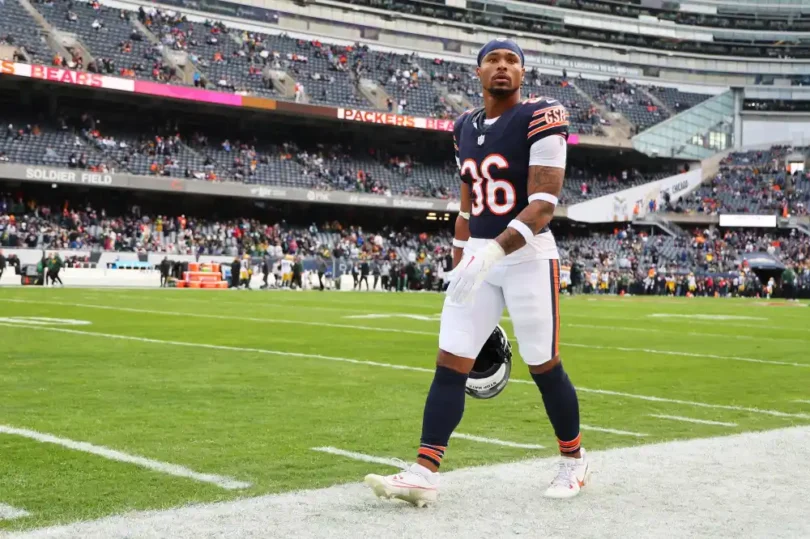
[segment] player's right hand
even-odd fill
[[[496,241],[490,239],[485,246],[470,254],[465,254],[455,269],[446,293],[449,299],[454,303],[465,304],[471,301],[480,287],[493,265],[505,256],[505,252]]]

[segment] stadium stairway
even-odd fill
[[[610,119],[612,125],[602,125],[601,127],[609,139],[618,140],[629,140],[632,135],[633,126],[623,115],[617,112],[613,113],[604,105],[598,102],[594,99],[590,95],[577,85],[575,79],[568,79],[569,85],[585,100],[597,109],[602,118]]]
[[[658,213],[652,213],[639,218],[634,219],[631,223],[635,226],[655,226],[671,237],[684,237],[688,236],[687,232],[670,220],[665,215]]]
[[[37,29],[41,34],[43,42],[47,44],[48,50],[44,47],[40,47],[37,55],[27,54],[30,60],[48,65],[52,64],[52,56],[54,52],[67,59],[72,57],[70,49],[76,51],[87,63],[92,60],[92,56],[76,36],[72,34],[60,31],[52,26],[40,12],[27,0],[7,0],[6,8],[10,16],[15,10],[17,16],[23,16],[24,11],[38,27]]]
[[[180,51],[176,51],[172,50],[168,47],[161,47],[162,51],[162,56],[166,64],[174,68],[178,74],[183,84],[189,85],[193,85],[194,77],[195,72],[198,73],[202,81],[208,80],[204,73],[197,69],[188,58],[188,53]],[[145,26],[138,19],[133,13],[129,13],[127,17],[131,25],[149,41],[154,45],[158,46],[162,45],[160,39]]]
[[[357,88],[360,94],[368,100],[372,104],[373,108],[380,110],[387,110],[387,104],[389,99],[392,99],[390,95],[379,85],[374,80],[363,77],[358,80]]]
[[[450,92],[447,87],[435,81],[433,85],[438,95],[446,101],[457,114],[461,114],[466,111],[475,108],[473,104],[460,92]]]
[[[645,95],[649,97],[653,103],[660,107],[668,112],[670,116],[675,116],[677,113],[671,107],[652,92],[649,91],[647,87],[638,84],[638,89]]]

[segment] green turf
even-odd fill
[[[379,456],[411,459],[418,441],[424,399],[431,377],[429,373],[314,358],[133,341],[0,325],[2,348],[0,425],[35,430],[254,483],[248,490],[232,491],[12,435],[0,434],[0,502],[30,511],[31,517],[0,522],[0,529],[24,529],[142,509],[167,507],[356,481],[369,472],[388,472],[391,468],[313,452],[312,447],[327,446]],[[810,405],[793,401],[810,398],[810,309],[761,300],[579,297],[562,301],[562,354],[574,384],[585,388],[810,415]],[[0,317],[34,316],[86,320],[92,324],[67,328],[76,331],[344,358],[433,369],[442,296],[431,294],[395,294],[57,289],[4,289],[0,291]],[[596,449],[810,423],[807,419],[581,392],[580,396],[583,424],[648,434],[643,438],[589,431],[582,433],[586,448]],[[524,450],[453,439],[444,470],[554,454],[554,440],[535,386],[513,383],[499,398],[484,402],[469,400],[460,433],[547,446],[545,450]],[[736,423],[734,428],[661,420],[650,413]],[[346,318],[371,313],[424,315],[428,320],[404,318]],[[797,363],[808,367],[737,361],[731,357]],[[658,354],[652,350],[719,356],[715,358]],[[755,319],[707,320],[694,315],[749,317]],[[530,380],[518,357],[514,378]],[[409,331],[413,333],[372,331],[369,327]],[[688,315],[682,318],[650,317],[656,314]],[[360,326],[367,328],[322,326],[317,324]]]

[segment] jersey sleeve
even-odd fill
[[[468,183],[468,182],[461,173],[461,168],[459,144],[462,138],[461,136],[462,128],[465,120],[469,115],[470,111],[466,111],[460,116],[456,120],[454,124],[453,135],[453,141],[455,161],[457,165],[459,173],[459,177],[463,182]]]
[[[559,101],[549,98],[530,99],[524,103],[529,117],[527,132],[527,144],[530,148],[534,143],[551,135],[558,135],[563,137],[567,142],[569,126],[569,115],[567,110]]]

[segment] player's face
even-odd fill
[[[482,60],[481,66],[477,68],[477,73],[483,87],[492,95],[498,97],[504,97],[512,94],[519,90],[522,82],[525,71],[521,63],[521,59],[515,52],[505,49],[491,51]]]

